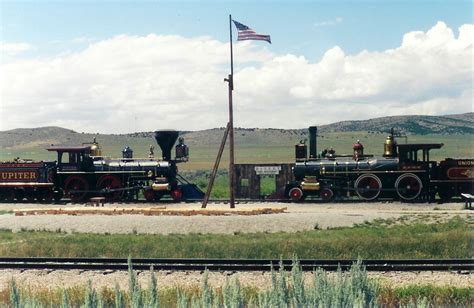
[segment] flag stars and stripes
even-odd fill
[[[237,40],[239,41],[248,40],[259,40],[266,41],[271,44],[271,40],[270,35],[257,34],[254,30],[245,25],[234,20],[233,21],[238,31],[238,36]]]

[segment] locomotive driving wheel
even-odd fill
[[[44,202],[48,203],[52,201],[54,197],[54,193],[52,189],[43,189],[38,192],[38,201],[43,202]]]
[[[174,202],[180,202],[182,200],[183,194],[181,190],[181,189],[178,188],[173,190],[170,193],[170,194]]]
[[[370,201],[376,199],[380,193],[382,186],[380,179],[376,175],[370,174],[363,174],[356,180],[354,185],[357,194],[361,199]]]
[[[25,192],[26,200],[31,203],[33,203],[37,197],[37,190],[33,188],[31,189],[27,189]]]
[[[120,189],[124,188],[123,187],[122,182],[117,176],[111,175],[105,175],[100,178],[99,179],[97,183],[97,188],[102,191],[102,195],[106,198],[107,201],[116,201],[121,199],[123,195],[124,191]]]
[[[25,190],[22,188],[16,188],[14,191],[14,198],[18,201],[22,201],[25,197]]]
[[[151,189],[145,189],[143,192],[144,197],[146,201],[151,202],[155,200],[155,191],[150,188]]]
[[[0,201],[12,202],[13,201],[15,197],[14,190],[12,189],[1,189],[0,192]]]
[[[395,183],[396,192],[401,199],[407,201],[413,200],[419,196],[422,190],[423,186],[421,181],[419,177],[414,174],[410,173],[406,173],[398,177]]]
[[[288,193],[289,197],[292,201],[297,202],[301,201],[303,198],[303,191],[298,187],[294,187],[290,189]]]
[[[320,189],[320,195],[321,199],[325,202],[329,202],[333,200],[334,197],[334,193],[332,189],[328,187],[327,187]]]
[[[9,198],[12,194],[10,190],[6,189],[0,189],[0,201],[10,201],[8,200]]]
[[[87,181],[84,177],[78,176],[71,176],[66,179],[64,186],[65,195],[70,198],[72,202],[80,202],[84,200],[87,194],[88,188],[89,190],[89,185]]]

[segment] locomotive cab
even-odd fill
[[[53,146],[47,149],[49,151],[53,151],[57,152],[57,161],[58,171],[89,171],[93,169],[93,160],[91,157],[91,146],[80,146],[76,147],[72,146],[66,147],[57,147]]]
[[[410,168],[419,169],[424,169],[429,167],[430,161],[430,155],[429,151],[433,149],[440,149],[443,145],[443,143],[435,143],[431,144],[397,144],[398,151],[399,161],[401,169],[412,169]]]

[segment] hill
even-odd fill
[[[406,116],[395,116],[376,118],[368,120],[358,121],[344,121],[322,126],[320,127],[320,131],[325,132],[372,131],[377,132],[387,132],[393,127],[396,131],[407,134],[414,135],[439,134],[447,135],[456,134],[474,134],[474,112],[462,114],[439,116],[424,116],[420,115]]]
[[[344,132],[348,133],[353,132],[388,133],[392,127],[398,132],[410,135],[421,135],[434,134],[449,135],[474,134],[474,113],[467,113],[463,114],[439,116],[422,116],[418,115],[408,116],[392,116],[359,121],[345,121],[319,126],[319,134]],[[22,128],[5,131],[0,131],[0,148],[21,150],[40,147],[44,148],[52,144],[61,145],[75,145],[90,142],[96,137],[101,140],[107,140],[108,144],[114,145],[133,144],[138,140],[152,142],[153,132],[140,132],[128,134],[97,134],[81,133],[68,129],[57,127],[42,127],[40,128]],[[254,146],[291,145],[301,139],[307,138],[307,129],[246,128],[236,128],[235,130],[235,143],[243,145]],[[180,133],[186,138],[186,143],[193,146],[219,145],[225,128],[215,128],[198,131],[188,131]]]

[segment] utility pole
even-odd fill
[[[229,23],[230,45],[231,71],[230,74],[226,80],[228,83],[229,109],[229,144],[230,142],[229,151],[229,183],[230,205],[231,208],[235,208],[235,187],[234,183],[235,179],[234,170],[234,140],[233,117],[233,101],[232,92],[234,88],[233,85],[233,56],[232,33],[232,18],[229,14]]]
[[[202,204],[201,208],[206,208],[217,172],[219,164],[227,137],[229,135],[229,156],[229,193],[230,197],[229,200],[231,208],[235,208],[235,189],[234,184],[235,180],[234,167],[234,142],[233,119],[233,103],[232,99],[233,83],[233,56],[232,33],[232,18],[229,14],[230,47],[231,72],[228,76],[224,81],[228,82],[228,90],[229,112],[229,121],[226,128],[216,160],[210,178],[207,191]]]

